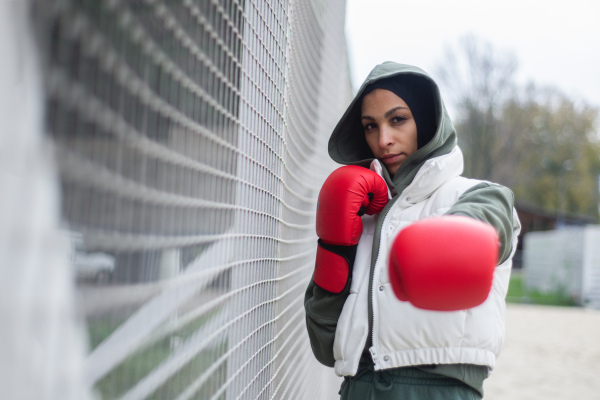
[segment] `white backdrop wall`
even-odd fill
[[[536,290],[543,293],[563,295],[572,299],[577,304],[592,308],[600,309],[600,246],[600,226],[594,225],[589,225],[582,227],[571,227],[550,231],[528,233],[524,239],[524,282],[528,290]]]

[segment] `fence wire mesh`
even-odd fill
[[[319,186],[334,167],[327,154],[327,138],[351,96],[344,33],[345,0],[125,0],[35,0],[32,7],[33,24],[42,61],[45,90],[45,128],[55,145],[60,180],[65,230],[71,241],[77,311],[87,327],[89,350],[84,369],[85,381],[103,399],[323,399],[337,392],[338,379],[314,361],[304,327],[303,294],[312,272],[315,251],[314,214]]]

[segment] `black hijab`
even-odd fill
[[[365,95],[376,89],[384,89],[392,92],[402,99],[409,107],[415,120],[417,128],[417,144],[419,149],[428,143],[433,137],[437,128],[434,97],[429,86],[422,84],[420,80],[412,79],[405,79],[401,76],[394,76],[382,79],[368,85],[365,89],[361,97],[360,104]]]

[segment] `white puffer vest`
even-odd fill
[[[496,267],[491,293],[483,304],[468,310],[452,312],[440,312],[417,309],[407,302],[401,302],[395,296],[389,282],[387,267],[387,255],[394,238],[405,227],[415,221],[446,213],[465,191],[483,182],[461,177],[463,161],[460,150],[457,146],[451,153],[428,160],[421,168],[409,186],[405,189],[387,214],[382,225],[379,250],[375,265],[372,291],[373,319],[373,332],[371,352],[376,370],[407,366],[434,364],[472,364],[486,366],[492,369],[503,345],[505,326],[505,300],[515,247],[507,261]],[[338,322],[334,343],[335,371],[340,376],[355,374],[369,331],[368,313],[371,254],[377,216],[363,216],[363,232],[358,246],[350,292]],[[513,244],[517,241],[520,225],[513,210]],[[372,169],[381,171],[381,166],[372,163]]]

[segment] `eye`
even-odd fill
[[[400,123],[406,120],[407,120],[407,118],[401,115],[396,115],[391,118],[391,122],[394,123]]]
[[[363,124],[364,131],[369,131],[375,128],[376,126],[376,124],[372,123],[368,123],[364,125]]]

